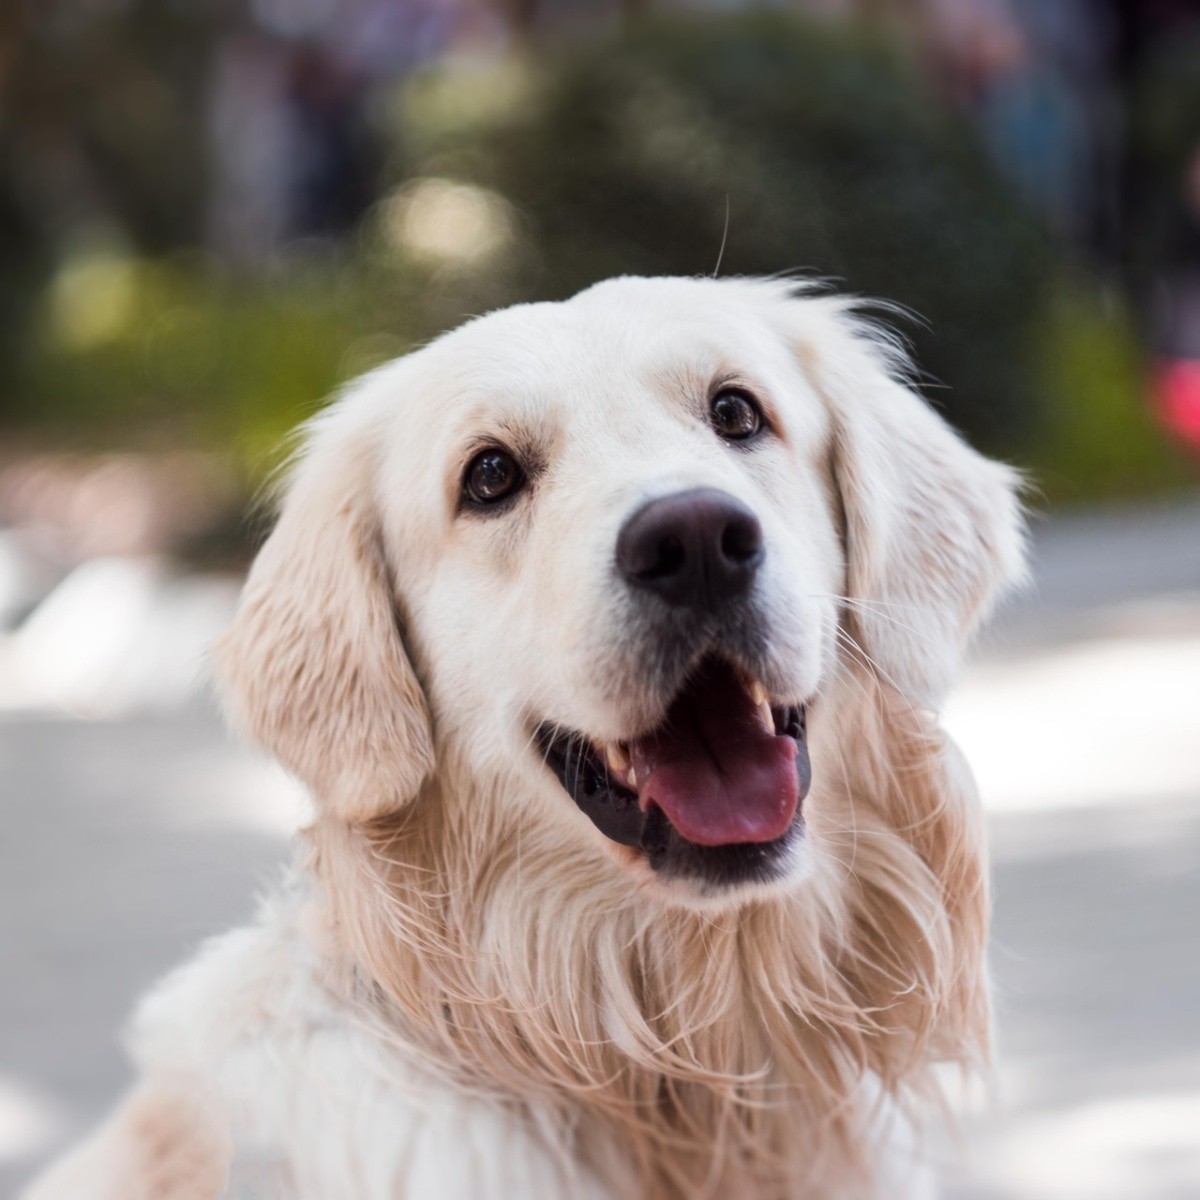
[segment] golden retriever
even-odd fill
[[[904,355],[848,301],[783,281],[618,278],[562,302],[516,306],[478,319],[360,380],[310,426],[274,531],[257,558],[218,660],[236,722],[309,786],[318,808],[299,864],[250,926],[216,940],[143,1001],[130,1038],[141,1082],[105,1126],[32,1189],[36,1200],[193,1200],[228,1194],[293,1200],[900,1197],[930,1194],[916,1129],[936,1094],[934,1065],[983,1059],[990,1026],[984,958],[988,905],[980,816],[971,778],[935,716],[972,630],[1024,568],[1016,476],[973,451],[906,385]]]

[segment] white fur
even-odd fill
[[[845,302],[775,282],[619,279],[556,305],[521,306],[480,319],[363,379],[311,427],[273,535],[257,559],[221,659],[235,719],[311,786],[321,815],[308,834],[309,858],[249,927],[217,940],[143,1002],[131,1041],[143,1084],[100,1132],[35,1187],[29,1200],[247,1195],[309,1200],[409,1197],[915,1197],[930,1194],[915,1132],[940,1060],[977,1061],[987,1054],[986,889],[979,818],[970,777],[934,717],[971,631],[1023,568],[1014,475],[970,450],[903,382],[895,349]],[[814,782],[790,877],[732,893],[659,882],[639,855],[608,843],[573,806],[530,746],[533,724],[550,719],[604,741],[654,727],[679,684],[646,671],[655,644],[611,571],[620,522],[646,499],[691,486],[719,486],[755,510],[767,549],[756,596],[771,632],[755,672],[777,703],[809,702]],[[495,441],[527,455],[532,486],[505,515],[481,518],[458,509],[459,476],[474,449]],[[705,422],[707,397],[721,379],[752,390],[774,427],[752,450],[721,443]]]

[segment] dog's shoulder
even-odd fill
[[[313,951],[301,928],[311,903],[300,883],[289,879],[263,902],[254,922],[208,940],[192,958],[166,976],[140,1001],[125,1037],[133,1057],[142,1072],[211,1072],[239,1049],[283,1026],[297,1028],[306,1016],[317,1017],[321,1008]]]
[[[363,1197],[421,1194],[474,1198],[569,1194],[595,1198],[604,1194],[579,1165],[572,1165],[570,1183],[562,1178],[563,1162],[545,1138],[534,1133],[527,1114],[439,1077],[407,1050],[403,1033],[352,999],[326,952],[336,947],[305,882],[296,878],[265,900],[254,923],[211,940],[188,962],[167,976],[140,1004],[128,1032],[129,1047],[142,1077],[190,1081],[190,1088],[214,1101],[230,1131],[233,1150],[231,1193],[293,1197],[288,1180],[304,1180],[308,1195],[339,1195],[347,1179],[357,1179]]]

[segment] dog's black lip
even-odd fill
[[[656,873],[699,877],[711,883],[728,884],[756,879],[765,881],[777,874],[796,826],[802,824],[801,803],[791,830],[768,843],[741,843],[722,846],[701,846],[683,837],[656,805],[643,813],[636,794],[611,777],[606,762],[589,737],[549,722],[541,723],[535,734],[545,762],[573,801],[603,835],[616,843],[640,850]],[[805,704],[772,707],[776,733],[793,737],[797,743],[796,765],[802,800],[812,779],[806,740],[807,713]]]

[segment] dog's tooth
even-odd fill
[[[628,772],[627,781],[629,788],[636,789],[637,785],[636,773],[633,767],[631,766]]]
[[[761,682],[755,680],[750,684],[749,695],[753,702],[756,706],[761,707],[765,705],[769,708],[769,699],[768,694],[764,686]]]
[[[627,751],[622,742],[612,742],[605,745],[605,755],[607,763],[610,769],[619,773],[623,772],[630,766],[630,759]]]
[[[764,699],[759,705],[758,709],[760,718],[763,722],[766,729],[773,732],[775,727],[774,716],[769,701]]]

